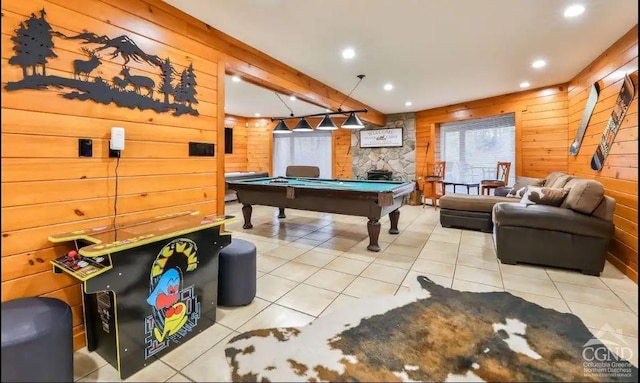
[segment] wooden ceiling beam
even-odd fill
[[[183,33],[188,37],[205,44],[221,53],[226,64],[226,72],[232,74],[237,74],[247,81],[274,91],[289,95],[293,95],[312,104],[335,111],[347,96],[343,93],[326,85],[321,82],[230,36],[160,0],[141,0],[149,5],[148,12],[152,14],[154,18],[159,17],[158,12],[162,12],[175,19],[181,20],[184,24],[172,23]],[[341,107],[345,110],[368,109],[368,113],[359,115],[362,119],[379,126],[386,124],[386,115],[379,111],[359,101],[349,98]],[[354,84],[344,84],[349,87]]]

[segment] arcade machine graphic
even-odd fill
[[[145,324],[145,360],[169,346],[171,342],[180,343],[180,340],[196,326],[201,315],[201,307],[192,285],[183,288],[183,270],[179,267],[167,267],[168,261],[175,257],[183,257],[187,264],[185,272],[191,272],[197,269],[198,263],[197,253],[198,249],[197,244],[190,239],[180,238],[172,241],[163,247],[153,264],[150,275],[150,293],[146,301],[152,308],[152,314],[146,317]]]
[[[73,242],[77,248],[52,262],[55,273],[65,272],[82,281],[85,329],[88,351],[95,351],[119,371],[120,378],[125,379],[187,341],[215,323],[217,302],[218,255],[220,250],[231,243],[231,234],[220,230],[223,225],[236,220],[233,216],[203,216],[194,210],[155,217],[149,220],[119,225],[115,232],[111,226],[83,229],[50,236],[49,240],[54,243]]]

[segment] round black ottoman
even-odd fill
[[[254,244],[248,241],[240,239],[232,239],[231,244],[221,250],[219,257],[218,298],[218,305],[223,306],[236,306],[247,305],[255,298],[256,292],[256,248]]]
[[[63,301],[51,298],[22,298],[1,303],[1,364],[1,378],[3,382],[73,382],[73,350],[72,315],[70,307]]]

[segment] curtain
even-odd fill
[[[332,178],[332,136],[330,131],[315,131],[313,132],[302,132],[283,135],[274,135],[273,156],[273,175],[277,177],[280,176],[285,176],[287,166],[292,165],[318,166],[320,170],[320,178]]]
[[[508,185],[513,185],[515,181],[515,115],[513,113],[492,117],[440,124],[440,140],[441,160],[446,162],[446,180],[457,182],[478,182],[483,179],[495,179],[497,162],[511,162]]]

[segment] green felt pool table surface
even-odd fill
[[[261,185],[269,185],[287,187],[304,187],[320,189],[332,189],[349,190],[361,192],[390,192],[399,187],[404,186],[409,183],[398,181],[384,181],[362,180],[329,179],[311,178],[280,177],[271,177],[267,178],[263,178],[233,181],[232,184]]]

